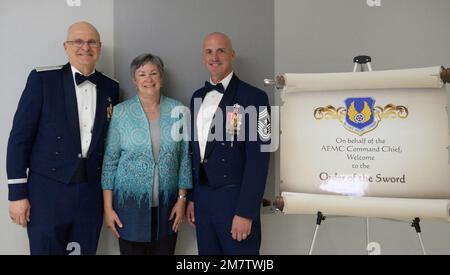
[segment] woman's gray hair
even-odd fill
[[[150,63],[156,66],[161,76],[162,77],[164,73],[164,64],[161,58],[155,55],[148,53],[144,53],[134,58],[130,65],[130,73],[134,80],[135,73],[139,68],[149,63]]]

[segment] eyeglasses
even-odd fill
[[[79,39],[71,41],[67,41],[65,42],[69,43],[78,48],[80,48],[84,46],[86,43],[89,47],[94,48],[99,48],[101,45],[101,41],[91,40],[86,41]]]

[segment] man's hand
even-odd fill
[[[252,226],[252,220],[235,215],[233,219],[232,226],[231,230],[232,238],[237,241],[240,242],[244,240],[250,235]]]
[[[194,206],[194,202],[190,201],[188,201],[188,204],[186,209],[186,213],[187,219],[189,224],[195,228],[195,215]]]
[[[30,222],[30,208],[31,210],[30,204],[28,199],[24,199],[22,200],[14,201],[10,202],[9,210],[9,214],[12,221],[12,222],[17,224],[25,228],[27,227],[27,223]]]

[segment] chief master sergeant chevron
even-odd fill
[[[7,169],[11,220],[15,223],[27,228],[31,254],[68,254],[67,247],[69,243],[78,243],[81,255],[95,254],[102,224],[103,212],[102,192],[100,184],[101,166],[103,158],[104,140],[113,106],[118,102],[119,84],[110,78],[95,70],[96,63],[100,55],[101,49],[100,35],[94,26],[86,22],[79,22],[70,26],[64,46],[69,61],[66,65],[34,69],[30,74],[16,111],[8,143],[7,156]]]

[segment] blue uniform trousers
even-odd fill
[[[238,196],[241,190],[240,185],[228,185],[215,189],[207,185],[198,185],[195,189],[195,216],[198,250],[200,255],[258,255],[261,242],[261,225],[259,219],[253,221],[252,226],[251,233],[247,239],[241,242],[232,239],[231,229],[233,218],[235,214]]]
[[[76,183],[64,184],[41,175],[30,172],[28,187],[31,210],[30,222],[27,227],[30,246],[30,253],[33,255],[63,255],[71,253],[85,255],[92,255],[96,253],[101,228],[103,220],[103,205],[102,192],[100,183]],[[75,251],[68,246],[74,247]]]

